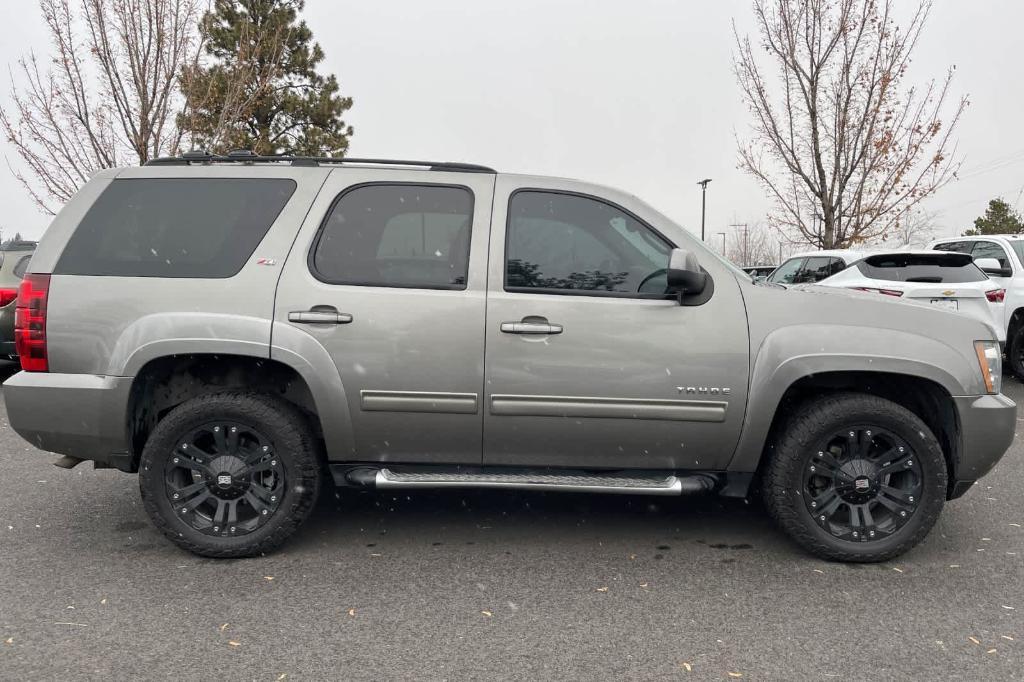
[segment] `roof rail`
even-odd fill
[[[249,150],[232,150],[226,155],[218,155],[199,150],[192,150],[178,157],[162,157],[150,160],[144,165],[155,166],[207,165],[226,163],[255,164],[288,164],[296,166],[346,165],[350,164],[359,165],[402,166],[423,168],[436,171],[471,172],[480,173],[498,173],[494,169],[480,165],[464,163],[337,157],[325,157],[282,155],[258,155]]]

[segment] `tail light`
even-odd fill
[[[44,372],[48,371],[46,335],[46,319],[48,292],[50,281],[50,274],[25,274],[20,286],[17,299],[15,319],[15,342],[22,369],[26,371]]]
[[[994,303],[1003,303],[1005,296],[1005,289],[995,289],[986,292],[985,295],[988,301]]]
[[[0,288],[0,307],[5,307],[17,298],[18,293],[18,289],[10,288]]]
[[[904,294],[902,291],[882,288],[858,287],[852,287],[856,290],[867,292],[880,294],[895,297],[900,297]]]

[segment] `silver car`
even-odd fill
[[[663,495],[707,493],[743,498],[758,486],[769,511],[797,542],[823,558],[875,562],[898,555],[926,537],[946,501],[961,496],[1001,458],[1013,439],[1016,405],[1000,393],[1000,352],[992,327],[962,315],[817,287],[803,290],[756,284],[669,219],[626,192],[565,179],[503,174],[474,165],[231,155],[218,158],[196,153],[139,167],[101,171],[63,208],[38,246],[18,298],[17,349],[24,369],[4,384],[10,424],[35,447],[65,455],[58,463],[69,468],[84,460],[138,474],[142,498],[154,523],[172,542],[201,555],[227,557],[269,552],[299,528],[325,485],[377,488],[502,488]]]

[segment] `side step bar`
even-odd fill
[[[511,489],[677,496],[712,491],[717,483],[712,477],[704,475],[681,476],[663,472],[619,473],[600,473],[573,471],[554,472],[550,470],[534,471],[487,470],[473,471],[430,470],[426,468],[395,471],[388,468],[363,467],[331,468],[337,483],[382,489],[439,488]]]

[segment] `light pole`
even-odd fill
[[[721,253],[724,258],[726,255],[726,232],[720,232],[716,233],[722,237],[722,249]]]
[[[705,239],[705,219],[706,197],[706,190],[707,184],[713,181],[709,178],[707,178],[697,182],[697,184],[702,186],[702,207],[701,230],[701,236],[703,242]]]

